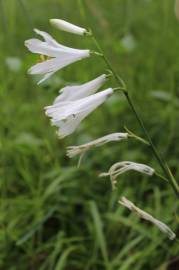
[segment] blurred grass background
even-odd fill
[[[177,241],[171,242],[158,229],[143,222],[117,203],[121,195],[125,195],[139,206],[169,225],[177,232],[179,219],[177,212],[178,204],[170,186],[155,177],[150,178],[131,172],[120,177],[117,191],[112,193],[109,179],[98,179],[98,173],[106,170],[115,162],[125,160],[145,163],[159,170],[158,165],[147,146],[134,141],[115,143],[93,150],[86,155],[80,169],[76,168],[77,160],[70,160],[65,156],[66,146],[79,144],[112,132],[123,132],[125,126],[139,135],[143,135],[124,98],[117,94],[86,119],[74,134],[63,140],[58,140],[54,129],[44,114],[43,107],[51,103],[56,96],[59,89],[67,83],[86,82],[105,72],[105,66],[98,57],[93,57],[70,66],[59,72],[41,86],[36,86],[36,79],[27,75],[27,69],[38,59],[24,48],[24,40],[34,37],[33,27],[50,32],[60,42],[70,47],[83,48],[94,48],[90,39],[71,35],[52,28],[47,21],[51,18],[61,18],[82,26],[90,26],[95,32],[112,64],[124,79],[150,133],[161,152],[168,161],[177,179],[179,179],[178,161],[179,157],[179,113],[179,24],[174,15],[174,0],[57,0],[0,0],[0,53],[1,67],[0,72],[1,126],[0,148],[1,154],[0,179],[1,194],[0,201],[0,269],[6,270],[53,270],[114,270],[143,270],[151,269],[166,270],[179,269],[179,245]],[[115,81],[110,81],[107,85],[115,86]]]

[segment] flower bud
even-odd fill
[[[88,32],[85,28],[81,28],[81,27],[75,25],[60,19],[50,19],[50,22],[52,25],[53,26],[60,30],[68,32],[79,35],[83,35],[88,34]]]

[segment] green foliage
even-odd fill
[[[178,241],[171,242],[156,228],[140,220],[116,202],[123,194],[142,208],[167,224],[177,233],[179,218],[177,213],[178,204],[169,185],[154,176],[150,178],[131,172],[120,177],[117,191],[112,192],[109,179],[98,178],[99,173],[105,171],[115,162],[125,160],[145,163],[159,170],[157,163],[147,146],[137,141],[114,143],[92,150],[84,157],[81,167],[77,168],[77,160],[70,160],[65,156],[66,146],[79,144],[113,132],[123,132],[125,125],[132,131],[143,137],[142,133],[122,95],[117,94],[85,120],[74,134],[63,140],[58,140],[55,131],[44,114],[43,107],[51,103],[56,96],[60,87],[67,83],[85,82],[105,72],[105,66],[97,55],[72,65],[59,72],[41,86],[37,86],[35,79],[27,75],[27,69],[38,59],[24,48],[24,40],[34,36],[33,27],[48,31],[67,46],[79,48],[94,48],[90,39],[71,35],[52,28],[48,23],[49,18],[61,18],[83,26],[90,26],[96,34],[112,64],[125,81],[149,131],[160,151],[167,160],[177,179],[179,179],[178,159],[179,155],[178,111],[179,101],[178,97],[179,73],[179,22],[175,19],[173,1],[169,0],[102,0],[30,0],[1,0],[0,5],[0,56],[1,64],[0,75],[1,125],[0,150],[1,154],[0,173],[0,269],[9,270],[102,270],[130,270],[157,269],[162,270],[179,269],[178,246]],[[117,86],[113,80],[106,85]]]

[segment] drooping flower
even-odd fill
[[[58,131],[57,133],[60,138],[62,138],[74,132],[79,125],[82,120],[86,117],[99,106],[113,93],[113,89],[112,88],[108,88],[108,89],[102,91],[84,98],[78,99],[80,100],[70,101],[58,102],[52,105],[45,108],[46,114],[48,116],[51,118],[51,123],[56,126],[57,126],[59,130]]]
[[[144,164],[137,163],[128,161],[124,161],[122,162],[118,162],[112,165],[108,172],[106,173],[102,173],[98,176],[103,177],[110,176],[111,181],[113,190],[116,186],[117,180],[116,180],[119,175],[126,172],[127,171],[133,170],[151,176],[154,174],[154,169]]]
[[[107,135],[92,141],[85,144],[84,144],[77,146],[71,146],[67,147],[67,156],[69,156],[71,158],[77,155],[81,155],[85,153],[87,151],[91,149],[91,148],[98,147],[105,144],[109,142],[116,141],[120,141],[128,138],[128,133],[114,133]]]
[[[86,29],[75,25],[68,22],[64,20],[58,19],[50,19],[50,23],[55,27],[60,30],[75,34],[80,35],[84,35],[89,33]]]
[[[25,41],[25,46],[32,52],[38,54],[47,56],[48,58],[47,60],[37,64],[33,66],[28,70],[29,74],[39,74],[44,75],[43,79],[39,81],[38,85],[39,84],[48,78],[56,72],[66,66],[82,59],[90,56],[90,51],[88,50],[84,50],[76,49],[64,46],[59,43],[54,39],[47,33],[39,30],[38,29],[34,29],[35,32],[40,35],[44,38],[44,42],[38,39],[30,39]]]
[[[175,234],[167,225],[155,218],[153,216],[139,208],[131,202],[131,201],[124,197],[123,196],[119,202],[120,204],[126,207],[133,212],[134,212],[141,218],[148,221],[158,227],[160,231],[161,231],[167,235],[170,240],[174,240],[176,236]]]
[[[88,96],[93,94],[105,83],[107,79],[107,75],[103,74],[95,79],[84,84],[80,85],[67,86],[62,89],[59,91],[60,95],[55,99],[54,104],[59,102],[70,101],[74,101]]]

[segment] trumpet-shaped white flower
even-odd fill
[[[175,0],[175,13],[178,20],[179,20],[179,0]]]
[[[128,138],[128,133],[114,133],[107,135],[92,141],[88,143],[77,146],[71,146],[67,147],[67,156],[69,156],[71,158],[75,156],[80,154],[80,155],[84,154],[84,153],[92,148],[97,147],[98,147],[105,144],[109,142],[116,141],[120,141]]]
[[[107,79],[107,75],[104,74],[91,81],[81,85],[69,86],[64,87],[64,88],[59,91],[60,95],[55,99],[54,104],[59,102],[70,101],[74,101],[88,96],[93,94],[105,83]]]
[[[45,108],[46,113],[51,119],[52,124],[58,127],[59,129],[58,134],[60,138],[62,138],[74,132],[77,127],[79,126],[80,122],[99,106],[113,93],[113,88],[109,88],[100,92],[81,99],[73,101],[69,101],[59,102]]]
[[[139,215],[139,217],[143,219],[148,221],[158,227],[160,231],[161,231],[167,235],[170,240],[174,240],[176,236],[175,234],[167,225],[155,218],[153,216],[139,208],[131,202],[131,201],[124,197],[123,196],[119,202],[120,204],[126,207],[130,210],[134,212]]]
[[[103,177],[110,176],[111,181],[113,190],[116,186],[117,180],[116,180],[119,175],[128,171],[132,170],[137,171],[141,173],[146,174],[150,176],[152,176],[154,172],[154,169],[144,164],[137,163],[128,161],[124,161],[122,162],[118,162],[111,166],[111,167],[107,173],[102,173],[98,176]]]
[[[47,56],[48,58],[47,60],[37,64],[31,67],[28,72],[31,74],[40,74],[44,75],[43,79],[38,83],[40,83],[49,78],[52,74],[66,66],[82,59],[90,56],[90,51],[88,50],[72,49],[74,48],[67,47],[60,44],[49,35],[48,33],[35,29],[34,31],[38,34],[42,36],[44,38],[44,42],[38,39],[30,39],[25,41],[25,45],[31,52]]]
[[[84,35],[89,33],[86,29],[75,25],[63,20],[59,19],[50,19],[50,22],[52,25],[53,26],[60,30],[68,32],[79,35]]]

